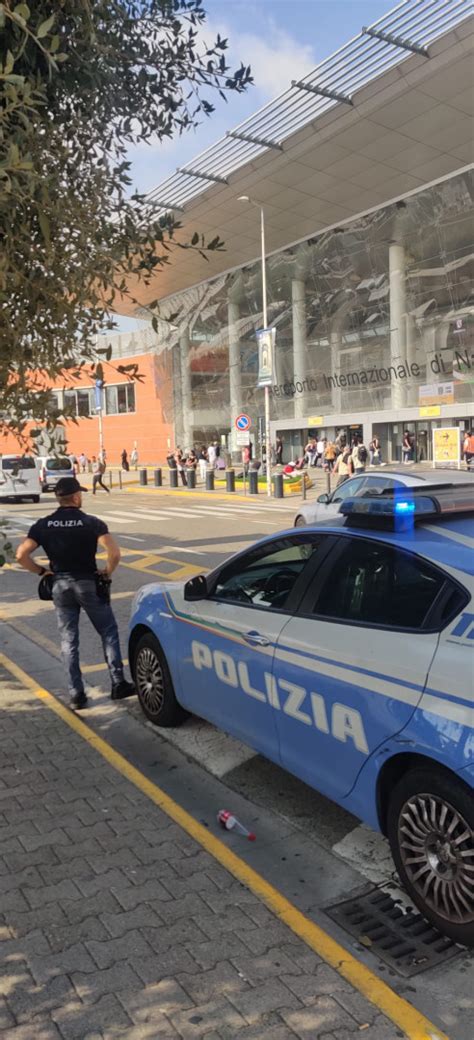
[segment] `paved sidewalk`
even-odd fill
[[[404,1035],[285,926],[264,905],[36,697],[0,667],[0,707],[2,714],[0,757],[0,1040],[270,1040],[353,1040],[394,1040]]]

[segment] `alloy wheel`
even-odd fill
[[[139,652],[136,663],[136,684],[139,696],[151,714],[158,714],[163,706],[165,694],[163,669],[156,654],[153,650],[144,646]]]
[[[420,793],[405,802],[399,817],[398,836],[400,853],[404,868],[412,885],[426,904],[440,917],[450,922],[463,925],[474,921],[474,832],[462,814],[444,799],[427,793]]]

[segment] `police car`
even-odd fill
[[[474,494],[472,486],[427,486],[344,501],[340,516],[326,523],[279,533],[234,556],[207,576],[199,575],[184,584],[154,584],[143,587],[134,600],[129,638],[129,657],[140,702],[145,715],[159,726],[176,726],[189,711],[203,717],[254,748],[388,836],[398,872],[416,906],[445,934],[468,945],[474,945]]]

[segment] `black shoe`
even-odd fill
[[[85,693],[81,692],[75,694],[71,696],[70,705],[71,709],[76,710],[80,710],[88,706],[88,699]]]
[[[135,695],[136,691],[133,683],[129,682],[126,680],[122,680],[121,682],[117,683],[112,686],[111,697],[112,700],[120,700]]]

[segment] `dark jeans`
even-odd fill
[[[93,477],[93,487],[92,490],[95,495],[97,486],[102,487],[109,494],[109,488],[104,484],[103,479],[101,474],[94,474]]]
[[[112,685],[121,682],[124,677],[117,624],[111,606],[99,599],[94,577],[75,578],[69,575],[59,575],[53,582],[53,596],[61,642],[61,651],[64,663],[68,673],[68,687],[71,695],[84,693],[84,686],[79,661],[79,616],[82,607],[101,638],[105,657],[109,669]]]

